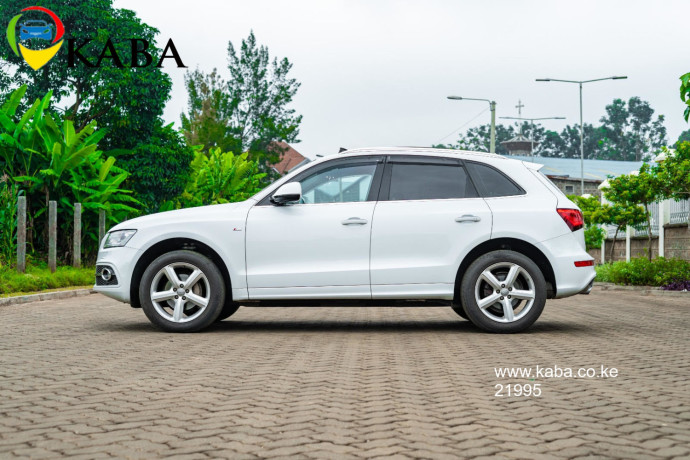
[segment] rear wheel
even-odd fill
[[[192,332],[200,330],[212,324],[221,314],[225,301],[225,285],[221,273],[211,260],[195,251],[179,250],[162,255],[153,261],[144,272],[140,285],[139,294],[144,312],[152,323],[163,330],[173,332]]]
[[[542,273],[538,266],[525,255],[510,250],[500,250],[488,253],[480,257],[469,266],[462,280],[461,291],[462,303],[469,319],[477,326],[489,332],[510,333],[523,331],[533,324],[542,313],[546,299],[546,284]]]

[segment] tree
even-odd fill
[[[608,180],[608,187],[604,189],[606,199],[615,203],[620,204],[623,209],[637,207],[641,205],[644,209],[644,219],[647,225],[648,241],[648,256],[651,261],[652,255],[652,235],[650,205],[661,197],[662,193],[662,187],[659,178],[654,172],[650,165],[645,162],[637,173],[633,174],[619,176]]]
[[[686,123],[689,119],[690,115],[690,73],[686,73],[680,77],[681,82],[680,91],[680,98],[686,105],[684,112],[684,116]]]
[[[676,143],[675,143],[674,147],[677,148],[680,143],[685,142],[690,142],[690,130],[684,130],[679,136]]]
[[[576,203],[583,213],[583,217],[585,224],[585,240],[587,249],[602,247],[601,246],[606,234],[605,230],[600,227],[600,225],[610,224],[611,206],[607,204],[602,204],[598,196],[588,196],[568,195],[569,199]]]
[[[187,146],[181,134],[173,128],[171,124],[167,126],[157,125],[149,142],[139,145],[129,154],[119,156],[119,160],[123,168],[131,171],[131,186],[139,200],[143,203],[143,213],[149,213],[158,212],[165,202],[173,199],[181,194],[186,186],[195,149]]]
[[[203,151],[207,151],[211,148],[218,147],[222,150],[229,150],[235,143],[234,139],[228,136],[228,132],[230,121],[227,117],[228,109],[228,99],[226,91],[227,82],[222,79],[215,68],[210,74],[205,74],[198,69],[192,72],[187,72],[185,76],[185,83],[188,93],[188,113],[181,115],[182,130],[189,145],[200,145]]]
[[[655,119],[653,118],[654,112],[649,103],[637,97],[631,97],[627,103],[621,99],[614,99],[613,103],[606,106],[606,115],[601,118],[603,133],[603,138],[601,142],[601,154],[605,159],[629,161],[639,161],[647,159],[652,152],[658,150],[666,144],[666,129],[663,125],[664,116],[660,115]]]
[[[668,199],[683,200],[690,199],[690,142],[681,142],[677,144],[675,152],[663,147],[665,158],[661,161],[652,169],[652,173],[657,177],[660,185],[662,197]]]
[[[104,58],[99,67],[88,67],[78,59],[73,67],[68,66],[68,54],[66,49],[60,50],[51,62],[38,71],[33,70],[7,46],[1,46],[0,57],[4,64],[0,69],[0,96],[6,96],[13,88],[26,83],[28,100],[32,101],[52,90],[55,109],[61,110],[65,119],[72,121],[76,129],[81,129],[94,120],[98,120],[99,127],[108,129],[108,135],[101,143],[106,148],[130,148],[147,141],[157,124],[169,97],[171,81],[168,75],[154,65],[134,69],[115,67],[113,58]],[[131,61],[131,37],[149,41],[148,52],[155,56],[160,55],[160,50],[156,45],[155,37],[158,31],[144,23],[130,10],[113,8],[111,0],[43,0],[40,5],[55,12],[61,19],[69,36],[78,45],[87,40],[92,40],[79,51],[93,63],[109,38],[123,62]],[[23,8],[35,4],[34,0],[19,0],[0,3],[0,23],[5,24]],[[31,11],[23,13],[23,19],[44,19],[41,13]],[[140,65],[144,58],[140,55]]]
[[[547,157],[572,158],[580,158],[581,154],[580,137],[580,127],[575,125],[568,125],[559,133],[552,131],[547,131],[542,145],[540,145],[540,155]],[[600,127],[595,127],[591,124],[584,123],[583,128],[583,140],[585,159],[601,159],[600,146],[602,135],[602,131]]]
[[[266,46],[258,46],[253,31],[247,39],[242,41],[239,54],[230,41],[228,48],[230,78],[225,82],[217,76],[215,71],[207,76],[198,70],[188,74],[186,80],[189,97],[188,112],[182,115],[183,130],[188,141],[203,144],[207,149],[213,146],[219,146],[226,150],[234,152],[249,152],[250,158],[257,161],[264,172],[270,172],[269,165],[278,161],[282,152],[276,141],[296,142],[302,117],[295,114],[295,110],[288,107],[301,84],[288,76],[292,65],[287,58],[271,60]]]

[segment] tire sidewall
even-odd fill
[[[529,327],[538,319],[542,312],[546,301],[546,282],[540,269],[530,258],[518,252],[507,250],[501,250],[488,253],[480,257],[472,263],[463,276],[461,287],[461,298],[463,307],[470,321],[478,327],[486,331],[500,333],[511,333],[523,331]],[[490,266],[502,262],[509,262],[517,264],[527,271],[532,278],[535,288],[535,299],[529,312],[522,319],[509,323],[500,323],[492,320],[482,312],[475,299],[475,285],[481,273]]]
[[[161,329],[170,332],[194,332],[202,329],[213,323],[219,316],[225,304],[226,292],[225,282],[217,266],[208,258],[196,252],[187,250],[179,250],[164,254],[155,259],[145,270],[139,286],[139,298],[145,314],[152,323]],[[160,316],[156,310],[150,297],[150,287],[155,276],[163,267],[176,262],[184,262],[193,265],[202,271],[209,283],[210,292],[209,304],[200,316],[189,322],[177,323],[170,321]]]

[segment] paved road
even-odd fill
[[[113,456],[143,458],[174,455],[187,458],[228,457],[289,457],[342,458],[355,457],[446,458],[492,456],[515,458],[573,458],[585,456],[632,458],[685,457],[690,456],[690,419],[689,298],[639,297],[635,293],[594,291],[590,296],[548,302],[544,315],[530,332],[512,336],[482,334],[447,308],[242,308],[234,317],[201,334],[176,335],[157,332],[140,312],[98,295],[0,308],[0,458],[70,455],[87,459]],[[497,378],[495,367],[538,366],[562,369],[616,368],[619,376],[593,379],[555,378]],[[495,396],[497,384],[516,384],[541,384],[541,397]]]

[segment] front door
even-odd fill
[[[250,299],[292,298],[297,299],[322,298],[341,298],[370,299],[369,256],[372,219],[378,191],[380,159],[373,157],[355,157],[344,160],[334,160],[320,164],[295,177],[302,187],[302,198],[298,203],[282,206],[261,203],[250,210],[247,220],[246,232],[247,281]]]

